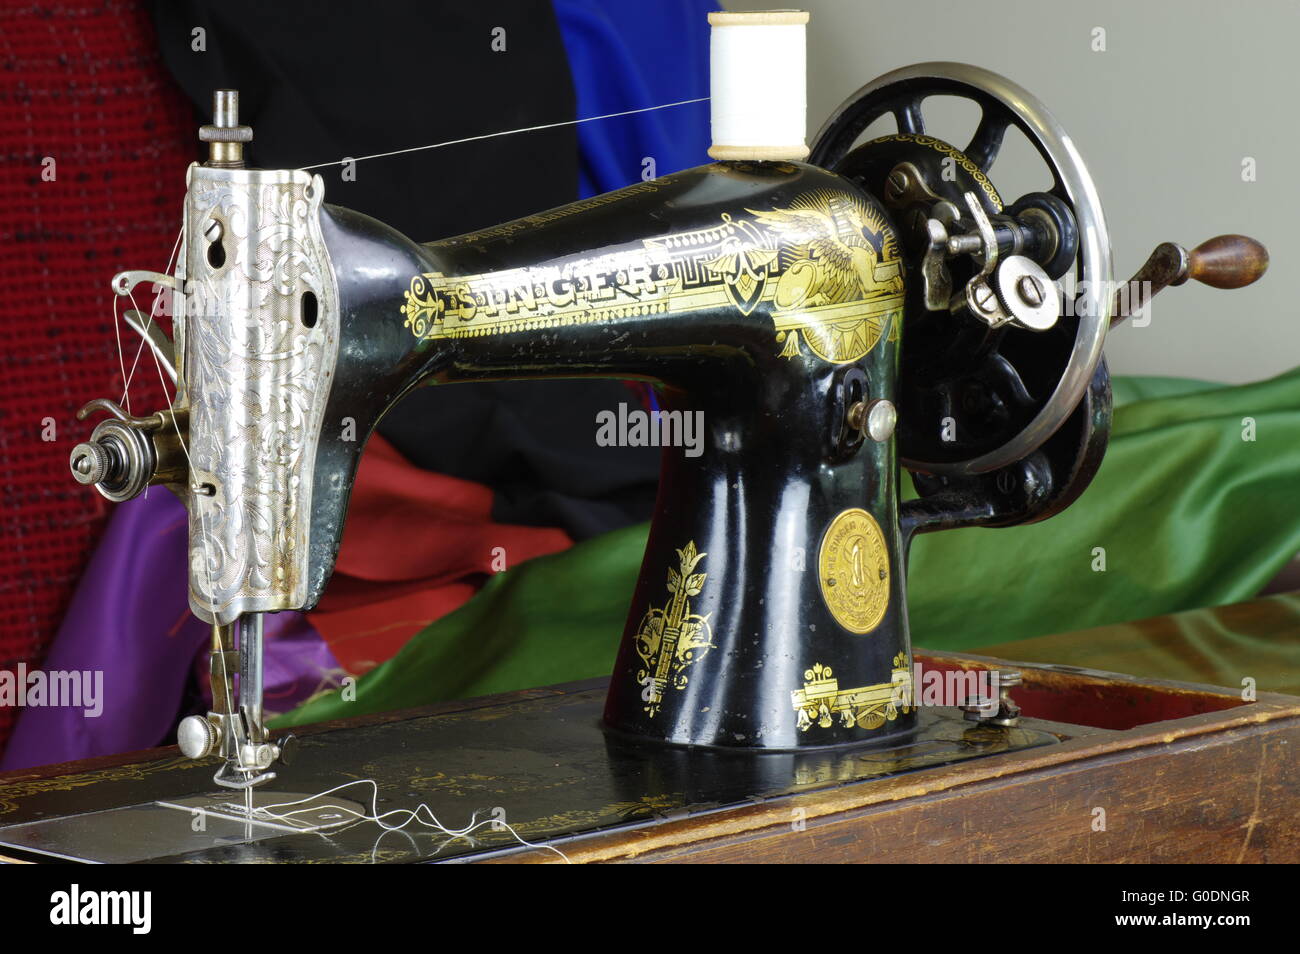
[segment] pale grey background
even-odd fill
[[[930,60],[965,61],[1005,74],[1042,100],[1075,139],[1097,183],[1111,230],[1117,280],[1129,277],[1161,240],[1190,246],[1221,232],[1242,232],[1263,241],[1272,256],[1271,270],[1255,287],[1229,292],[1192,284],[1166,291],[1155,301],[1149,326],[1117,329],[1105,348],[1114,373],[1171,375],[1229,382],[1259,380],[1300,365],[1300,318],[1292,285],[1300,265],[1300,181],[1295,159],[1300,150],[1300,0],[1126,0],[986,0],[977,3],[952,0],[806,0],[799,2],[722,0],[728,10],[790,8],[808,9],[808,123],[810,139],[837,105],[869,80],[899,66]],[[1005,147],[990,175],[1007,202],[1047,183],[1029,177],[1038,159],[1021,140]],[[926,108],[927,131],[963,148],[978,116],[934,102]],[[1092,52],[1093,27],[1105,27],[1107,51]],[[1256,159],[1256,182],[1242,182],[1242,158]]]

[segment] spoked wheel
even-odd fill
[[[870,193],[888,196],[890,170],[905,149],[937,151],[956,163],[961,183],[947,188],[955,206],[962,188],[970,187],[991,214],[1019,215],[1030,205],[1066,209],[1073,230],[1064,260],[1040,262],[1052,279],[1073,269],[1078,293],[1049,332],[1006,326],[996,331],[953,328],[953,322],[978,322],[945,313],[918,317],[918,324],[975,342],[941,370],[909,375],[909,367],[931,359],[923,342],[908,342],[917,308],[909,306],[909,327],[905,332],[900,390],[900,457],[905,467],[924,475],[954,476],[987,474],[1024,460],[1056,434],[1077,411],[1085,416],[1096,376],[1105,377],[1102,349],[1111,311],[1112,264],[1110,242],[1097,190],[1072,139],[1034,96],[998,74],[961,63],[933,63],[910,66],[881,76],[847,100],[818,133],[808,161],[859,181]],[[1010,126],[1020,129],[1048,167],[1054,183],[1044,198],[1003,209],[989,175]],[[965,149],[957,150],[926,129],[923,102],[931,96],[955,96],[975,102],[982,110],[979,124]],[[872,122],[889,113],[896,119],[899,133],[853,148],[857,139]],[[951,440],[939,421],[955,421],[961,439]],[[936,175],[933,190],[941,194],[946,185]],[[906,427],[910,399],[916,414]]]

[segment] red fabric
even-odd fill
[[[162,270],[180,229],[185,167],[198,151],[192,112],[163,70],[150,20],[140,5],[122,2],[5,2],[0,3],[0,286],[5,304],[0,326],[0,485],[5,498],[0,520],[0,668],[39,664],[108,514],[104,500],[69,479],[69,449],[91,429],[75,420],[75,411],[90,398],[122,396],[123,387],[113,323],[110,277],[124,268]],[[155,367],[142,361],[131,387],[132,408],[147,413],[166,405]],[[14,711],[0,708],[0,750],[8,738]],[[122,325],[128,368],[138,339]],[[54,181],[43,180],[47,157],[54,159]],[[53,420],[55,440],[42,440],[47,418]]]
[[[329,646],[342,667],[356,675],[392,657],[413,634],[468,600],[491,574],[528,559],[568,548],[572,541],[563,530],[498,524],[491,521],[492,491],[485,486],[420,469],[407,461],[392,445],[376,433],[363,454],[349,508],[335,574],[319,607],[307,617]]]

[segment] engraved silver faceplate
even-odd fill
[[[304,171],[223,169],[194,166],[189,170],[183,251],[177,273],[184,282],[184,318],[178,318],[177,346],[183,402],[190,407],[189,590],[191,610],[204,621],[228,623],[243,613],[301,608],[306,601],[313,466],[337,356],[339,335],[338,290],[318,222],[324,183]]]

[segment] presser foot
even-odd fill
[[[214,755],[225,755],[225,760],[213,777],[213,781],[224,788],[242,790],[262,785],[277,777],[270,767],[277,762],[288,765],[296,748],[296,740],[291,734],[276,741],[249,742],[235,736],[231,718],[210,712],[207,716],[189,716],[178,727],[178,745],[188,758],[199,759]],[[223,727],[228,734],[223,737]]]
[[[277,762],[289,764],[297,744],[291,734],[272,742],[263,721],[262,700],[262,646],[263,628],[260,614],[252,614],[229,624],[214,624],[209,665],[212,682],[215,711],[186,717],[178,726],[177,742],[183,754],[192,759],[220,756],[225,762],[212,778],[215,783],[227,789],[247,790],[274,779],[277,775],[268,769]]]
[[[230,763],[225,763],[213,776],[214,783],[226,788],[237,790],[244,790],[253,788],[276,778],[276,772],[266,772],[254,773],[245,771]]]

